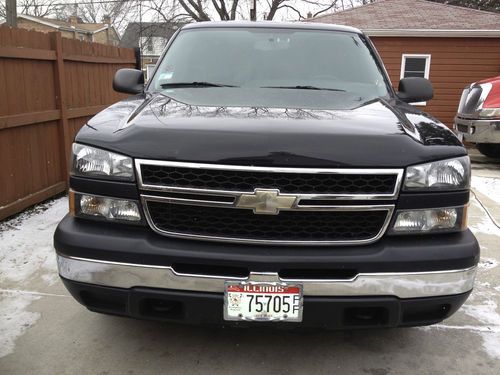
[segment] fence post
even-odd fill
[[[72,140],[70,139],[70,135],[68,119],[68,110],[66,100],[66,93],[64,69],[64,63],[62,45],[62,37],[60,32],[51,32],[51,45],[56,54],[54,69],[56,100],[57,107],[60,111],[59,136],[60,140],[61,160],[62,175],[67,187],[68,185],[68,163],[71,152],[71,148]]]

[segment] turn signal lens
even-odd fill
[[[432,209],[404,210],[398,211],[392,230],[393,234],[416,233],[452,232],[466,230],[466,211],[465,207],[459,207],[457,208],[442,208]]]
[[[77,217],[82,215],[98,217],[110,220],[117,220],[137,222],[141,220],[141,217],[137,203],[133,201],[99,196],[80,194],[78,201]]]

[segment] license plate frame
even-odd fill
[[[226,281],[224,287],[224,304],[223,308],[224,316],[224,320],[229,321],[277,322],[302,322],[303,312],[303,288],[302,284],[277,282],[230,281]],[[260,306],[256,305],[256,311],[252,313],[251,309],[253,301],[249,301],[251,295],[258,301],[257,296],[266,296],[261,302],[263,311],[258,311]],[[289,311],[285,312],[285,302],[291,305]],[[280,308],[276,311],[275,307],[276,299],[278,299]],[[248,309],[244,306],[248,302]],[[286,296],[290,298],[283,298]]]

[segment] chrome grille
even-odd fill
[[[397,198],[403,173],[402,169],[324,169],[256,167],[136,160],[136,167],[143,206],[150,226],[157,232],[169,236],[231,242],[282,244],[312,244],[316,245],[337,244],[359,244],[375,242],[384,234],[392,216],[395,204],[389,204]],[[385,200],[378,204],[376,200]]]
[[[284,193],[317,194],[392,194],[396,185],[397,175],[393,174],[374,174],[366,175],[362,174],[320,173],[315,174],[307,173],[278,173],[263,171],[246,171],[211,169],[197,169],[158,165],[141,165],[141,172],[143,184],[158,186],[165,186],[200,189],[210,189],[232,191],[253,191],[256,187],[260,188],[277,189]]]
[[[376,237],[383,226],[388,214],[388,210],[324,211],[284,211],[277,215],[254,215],[251,210],[238,209],[232,210],[227,208],[185,205],[153,201],[147,201],[148,211],[156,227],[163,231],[183,233],[189,235],[253,241],[268,241],[285,243],[299,241],[303,242],[334,241],[343,242],[368,240]]]

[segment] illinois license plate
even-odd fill
[[[225,287],[224,312],[224,320],[238,321],[242,320],[251,321],[287,321],[298,322],[302,321],[303,298],[302,295],[302,285],[279,283],[237,282],[226,282]]]

